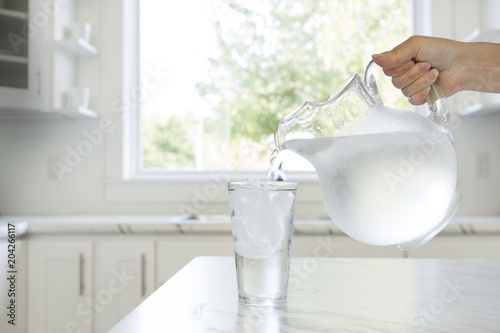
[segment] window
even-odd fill
[[[179,1],[141,0],[140,5],[140,79],[146,80],[159,71],[165,74],[157,78],[159,84],[144,92],[140,107],[140,119],[138,126],[140,172],[199,171],[232,169],[243,170],[266,170],[274,146],[273,133],[280,119],[305,101],[324,101],[335,88],[353,72],[363,73],[372,53],[388,50],[410,35],[410,0],[377,1],[373,0],[312,0],[292,1],[244,0],[189,0]],[[287,164],[290,169],[311,169],[300,157],[294,157],[294,163]],[[404,97],[398,93],[393,101],[386,103],[392,105],[403,103]]]

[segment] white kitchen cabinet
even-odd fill
[[[99,54],[96,48],[86,40],[68,34],[69,28],[73,23],[87,21],[87,17],[82,17],[77,13],[83,8],[90,7],[93,13],[98,12],[98,2],[70,0],[61,1],[55,0],[40,1],[32,0],[0,0],[0,115],[9,117],[51,116],[76,118],[83,117],[96,117],[97,113],[90,108],[97,92],[90,94],[89,84],[80,77],[89,77],[89,74],[81,75],[82,71],[89,72],[89,68],[93,68],[95,75],[99,69],[97,60],[89,66],[82,58]]]
[[[45,78],[47,61],[50,55],[43,51],[47,47],[46,43],[49,37],[49,25],[35,20],[43,18],[40,14],[44,12],[39,1],[17,0],[0,1],[0,109],[20,109],[24,110],[39,109],[46,109],[47,103],[48,91],[42,89],[42,82]],[[35,26],[34,22],[40,22]]]
[[[144,300],[155,290],[155,240],[138,240],[131,238],[76,238],[72,240],[61,240],[60,235],[43,239],[29,240],[28,253],[28,332],[106,332],[115,324]]]
[[[27,301],[28,307],[27,332],[31,333],[40,332],[92,332],[92,323],[91,298],[93,289],[92,280],[92,242],[85,240],[30,240],[28,244],[28,292]]]
[[[163,236],[157,242],[157,288],[165,282],[196,256],[234,256],[233,243],[233,239],[230,234],[224,235],[189,235],[179,235]]]
[[[95,287],[93,307],[95,311],[94,333],[106,332],[144,300],[155,290],[154,274],[155,270],[154,241],[142,241],[130,239],[126,240],[97,240],[95,244]]]

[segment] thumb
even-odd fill
[[[402,66],[408,62],[416,57],[417,51],[417,46],[414,39],[410,38],[397,46],[390,51],[380,54],[376,54],[372,55],[372,59],[376,64],[385,69],[389,69],[396,68]]]

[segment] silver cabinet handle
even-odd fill
[[[42,70],[40,65],[38,68],[38,85],[37,89],[38,97],[41,98],[42,96]]]
[[[142,298],[145,297],[146,289],[146,275],[145,277],[146,271],[145,273],[146,265],[146,258],[145,254],[141,254],[141,296]]]
[[[84,258],[83,253],[80,253],[79,258],[79,296],[83,296],[84,290],[85,290],[84,281]]]

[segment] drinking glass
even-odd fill
[[[292,239],[297,182],[283,181],[257,181],[230,181],[228,185],[232,230],[234,245],[238,294],[238,303],[249,305],[278,306],[286,303],[287,297],[290,255]]]

